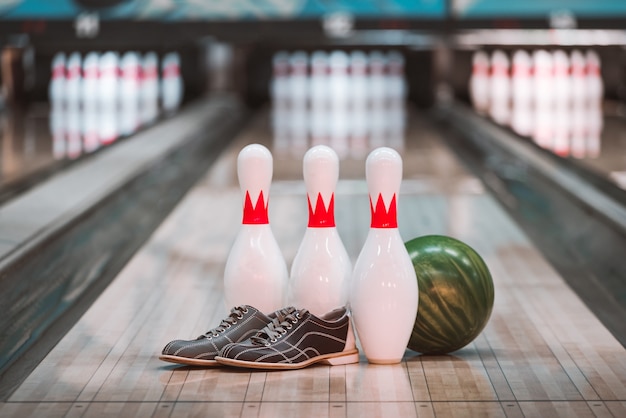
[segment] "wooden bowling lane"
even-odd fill
[[[307,222],[305,191],[301,176],[301,152],[273,148],[266,113],[261,113],[253,124],[235,140],[88,311],[5,403],[0,404],[0,416],[41,416],[272,417],[281,416],[350,417],[565,416],[626,416],[626,351],[600,323],[475,178],[468,174],[447,148],[423,114],[412,113],[403,154],[405,175],[398,207],[400,231],[405,240],[424,234],[448,234],[466,242],[483,256],[493,275],[496,293],[493,314],[483,333],[467,347],[448,356],[423,356],[408,350],[401,364],[387,366],[369,365],[363,355],[359,364],[340,366],[316,366],[301,370],[273,372],[179,367],[159,361],[157,355],[169,339],[193,338],[219,323],[228,311],[222,302],[222,277],[225,260],[239,226],[241,197],[236,178],[236,155],[244,145],[259,141],[274,150],[275,174],[271,190],[270,222],[289,265],[294,257]],[[336,225],[354,262],[369,228],[369,205],[364,177],[364,153],[342,160],[336,200]]]

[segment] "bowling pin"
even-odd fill
[[[290,304],[306,308],[316,315],[322,315],[332,310],[346,305],[348,300],[349,282],[352,272],[352,265],[346,250],[335,226],[334,213],[334,194],[339,173],[339,159],[335,151],[323,144],[307,150],[303,160],[303,176],[306,187],[309,212],[308,226],[292,265],[290,279]]]
[[[79,52],[74,52],[68,57],[67,65],[65,85],[66,105],[69,107],[80,107],[82,75],[82,67],[81,56]]]
[[[512,109],[510,126],[518,135],[529,136],[532,132],[532,121],[533,117],[532,110],[532,90],[531,57],[525,50],[518,50],[513,54],[511,76],[511,83],[512,93],[511,97]]]
[[[531,57],[525,50],[518,50],[513,54],[511,74],[511,98],[513,107],[526,107],[530,106],[532,99],[531,93],[532,89],[531,66]]]
[[[348,54],[340,50],[335,50],[329,56],[329,64],[330,68],[329,83],[331,92],[330,97],[329,132],[329,138],[333,148],[338,154],[340,158],[345,158],[349,150],[350,118],[349,111],[350,89],[351,84],[348,72],[349,68],[349,58]]]
[[[141,77],[140,100],[140,120],[142,125],[153,123],[157,119],[159,111],[159,86],[158,63],[158,57],[156,53],[151,51],[146,53],[142,58],[141,63]]]
[[[165,55],[162,62],[162,86],[161,90],[162,96],[162,103],[163,109],[166,113],[170,114],[174,112],[180,107],[183,96],[183,85],[180,73],[180,58],[178,54],[174,52],[172,52]]]
[[[309,94],[310,110],[309,131],[312,145],[327,144],[329,139],[330,99],[332,92],[330,88],[329,79],[328,54],[323,51],[316,51],[311,54],[310,64],[311,72],[309,79]]]
[[[369,120],[368,116],[369,108],[368,101],[369,97],[368,62],[368,56],[362,51],[357,50],[350,53],[350,114],[349,122],[350,124],[350,157],[357,159],[365,158],[368,151]]]
[[[308,55],[303,51],[294,51],[289,57],[289,76],[287,97],[292,106],[306,106],[308,93]]]
[[[589,105],[596,106],[601,106],[603,97],[604,88],[601,73],[601,66],[600,59],[597,53],[592,50],[588,50],[585,55],[586,63],[585,79],[586,89],[586,100]]]
[[[273,101],[284,101],[287,97],[289,78],[289,54],[285,51],[280,51],[275,53],[272,60],[273,74],[270,93]]]
[[[570,97],[571,91],[571,73],[569,56],[564,51],[559,49],[552,53],[553,61],[553,77],[554,105],[558,108],[569,108],[571,103]]]
[[[82,113],[81,118],[81,129],[84,152],[89,153],[95,151],[100,145],[98,133],[99,104],[98,102],[99,84],[99,66],[100,58],[98,53],[93,51],[86,54],[84,59],[82,68],[83,76],[81,86]]]
[[[98,99],[101,106],[109,108],[116,108],[118,99],[119,89],[119,58],[117,52],[107,51],[100,56],[99,65]]]
[[[413,265],[397,227],[397,202],[402,176],[402,160],[399,154],[391,148],[381,147],[372,151],[366,161],[366,176],[370,200],[371,216],[371,228],[356,262],[351,282],[350,303],[355,326],[363,349],[369,362],[380,364],[393,364],[401,361],[414,325],[418,306],[418,291],[416,275]]]
[[[553,104],[554,96],[553,62],[552,55],[545,50],[539,50],[533,51],[533,91],[534,103],[537,109],[551,108]]]
[[[82,68],[83,75],[81,87],[81,98],[83,107],[85,107],[97,104],[99,76],[99,54],[96,52],[90,52],[85,55]]]
[[[487,55],[484,51],[476,51],[472,58],[472,72],[470,78],[469,92],[471,101],[474,108],[479,114],[486,114],[488,109],[489,99],[489,59]]]
[[[584,106],[586,99],[586,61],[584,55],[578,50],[573,50],[570,55],[571,75],[571,89],[570,98],[572,102],[572,106]]]
[[[268,200],[273,171],[273,159],[269,149],[259,144],[252,144],[243,148],[238,155],[237,169],[240,186],[244,196],[242,225],[227,258],[224,276],[224,291],[226,307],[230,307],[245,304],[251,305],[266,313],[272,312],[284,306],[288,283],[288,271],[280,249],[271,230],[268,217]]]
[[[387,58],[381,51],[371,51],[368,56],[370,65],[369,88],[369,107],[368,136],[370,150],[382,146],[386,143],[385,131],[386,127],[386,106],[387,94],[386,90],[387,70]]]
[[[52,71],[48,94],[49,94],[49,101],[51,106],[58,107],[62,106],[64,101],[65,95],[66,63],[66,58],[64,53],[60,52],[55,54],[53,58],[51,67]]]
[[[121,135],[129,135],[133,133],[138,129],[140,124],[139,107],[139,99],[141,83],[141,69],[139,56],[137,52],[128,51],[122,57],[120,63],[121,74],[120,83],[120,93],[119,97],[120,107],[120,120],[119,127]]]
[[[509,60],[506,54],[502,50],[497,50],[493,52],[491,60],[491,73],[489,81],[489,115],[497,124],[507,125],[510,121],[510,90],[509,67]]]

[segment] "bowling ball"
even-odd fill
[[[418,313],[407,348],[425,354],[444,354],[458,350],[473,341],[486,325],[491,314],[494,300],[494,287],[491,275],[484,261],[474,249],[459,240],[446,236],[430,235],[416,238],[405,243],[407,249],[415,269],[418,283],[419,298]]]

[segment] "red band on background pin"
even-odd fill
[[[309,196],[307,195],[308,206],[309,210],[309,220],[308,227],[314,227],[318,228],[329,227],[335,227],[334,212],[334,192],[331,196],[330,202],[327,210],[324,204],[321,193],[318,193],[316,203],[315,210],[313,210]]]
[[[397,228],[396,194],[393,195],[388,211],[386,208],[381,194],[379,194],[377,200],[375,208],[373,205],[371,195],[370,197],[371,219],[371,228]]]
[[[161,75],[165,78],[171,77],[175,77],[179,76],[180,73],[179,68],[177,65],[167,65],[163,70],[163,74]]]
[[[243,211],[243,224],[269,224],[268,215],[268,207],[264,200],[263,191],[261,191],[259,195],[255,205],[253,207],[249,192],[246,191],[244,206]]]
[[[65,78],[65,68],[62,66],[58,66],[53,68],[52,77],[54,79]]]

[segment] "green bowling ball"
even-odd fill
[[[474,340],[487,324],[492,311],[494,300],[494,287],[491,275],[484,261],[476,251],[466,244],[456,239],[446,236],[430,235],[415,238],[405,243],[417,276],[419,295],[418,313],[408,345],[409,349],[425,354],[443,354],[452,352],[462,348]]]

